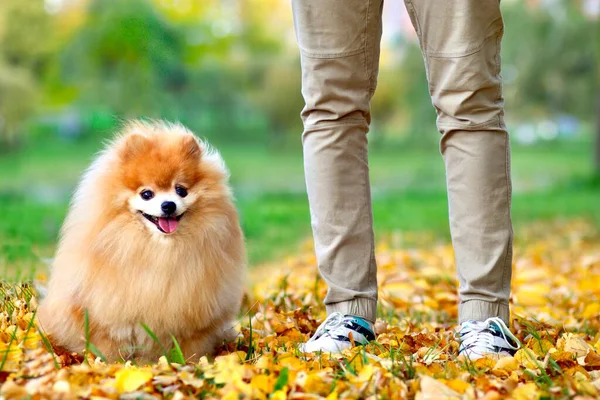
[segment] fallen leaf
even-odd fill
[[[509,373],[518,369],[519,365],[519,362],[513,357],[509,356],[507,357],[503,357],[498,360],[495,365],[493,369],[498,370],[505,371]]]
[[[131,392],[136,390],[143,385],[151,380],[153,375],[150,370],[134,368],[124,368],[115,373],[115,379],[114,386],[119,393]]]
[[[557,348],[562,349],[567,352],[573,353],[577,357],[586,356],[590,350],[591,346],[585,342],[585,340],[580,336],[576,334],[572,333],[565,333],[560,338],[557,343]]]
[[[421,376],[420,383],[420,389],[416,395],[415,400],[433,400],[440,399],[438,400],[449,399],[460,399],[460,394],[449,387],[443,383],[431,377],[427,376]]]
[[[540,396],[541,393],[540,390],[535,383],[528,383],[518,387],[511,393],[512,399],[517,400],[537,400]]]
[[[600,356],[597,352],[593,351],[589,351],[591,352],[588,352],[584,360],[584,365],[591,367],[596,367],[600,366]]]

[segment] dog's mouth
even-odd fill
[[[175,232],[178,228],[179,222],[184,214],[174,217],[156,217],[145,213],[140,211],[143,217],[155,225],[160,232],[167,234],[171,234]]]

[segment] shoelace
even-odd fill
[[[343,325],[343,321],[344,315],[339,312],[335,312],[330,314],[323,323],[321,323],[314,335],[309,339],[310,341],[315,340],[322,336],[322,335],[334,330],[339,327]]]
[[[500,328],[500,331],[505,342],[509,349],[514,350],[518,350],[520,346],[519,340],[513,335],[505,325],[503,320],[497,317],[487,319],[485,325],[468,325],[455,334],[455,336],[461,343],[460,347],[461,351],[475,346],[480,347],[484,347],[485,351],[491,352],[495,352],[495,336],[488,330],[493,323],[497,324]],[[510,342],[512,341],[517,345],[515,346]]]

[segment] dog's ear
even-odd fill
[[[132,158],[141,153],[145,152],[149,144],[149,139],[145,136],[138,133],[134,133],[127,137],[126,140],[125,145],[121,153],[124,160],[128,160]]]
[[[186,156],[193,158],[199,158],[202,152],[202,150],[198,141],[194,136],[190,135],[184,138],[183,143],[183,151]]]

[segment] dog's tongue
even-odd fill
[[[165,218],[159,217],[158,219],[158,223],[161,229],[166,233],[171,233],[175,232],[177,228],[179,223],[180,222],[173,218]]]

